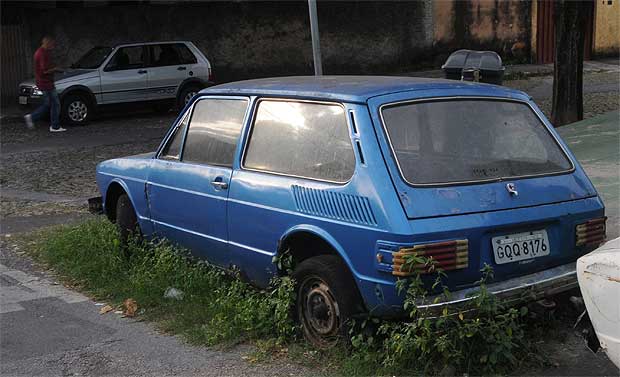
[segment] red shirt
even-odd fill
[[[43,91],[46,91],[54,89],[54,72],[44,73],[54,67],[53,65],[49,51],[43,47],[39,47],[36,51],[34,55],[35,75],[35,81],[38,88]]]

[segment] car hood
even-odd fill
[[[55,73],[54,78],[55,84],[61,84],[74,81],[93,77],[97,76],[97,69],[70,69],[60,73]],[[20,86],[35,86],[35,78],[31,78],[20,83]]]
[[[97,75],[97,69],[70,69],[60,73],[55,73],[54,78],[56,84],[84,79],[93,77]]]

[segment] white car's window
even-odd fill
[[[401,104],[385,107],[382,111],[382,117],[403,176],[408,182],[416,184],[448,183],[505,178],[563,172],[571,169],[572,165],[562,150],[530,107],[520,102],[492,100],[442,100],[429,102]]]
[[[243,123],[248,104],[248,100],[236,99],[202,99],[195,104],[188,127],[188,130],[183,149],[182,160],[186,162],[232,167],[235,151]]]
[[[196,58],[186,45],[180,43],[170,43],[164,44],[150,45],[151,63],[150,65],[155,67],[188,64],[194,64],[197,62]]]
[[[350,138],[344,109],[341,105],[331,104],[265,100],[260,101],[244,161],[245,168],[302,177],[338,182],[347,182],[352,176],[355,169],[355,158]]]
[[[116,52],[107,65],[105,71],[111,71],[118,70],[135,69],[144,67],[144,50],[142,46],[133,46],[129,47],[125,47],[121,48]]]

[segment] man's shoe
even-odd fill
[[[28,114],[24,116],[24,120],[28,129],[34,129],[34,123],[33,123],[31,114]]]
[[[67,130],[63,128],[62,127],[56,128],[54,128],[50,126],[50,132],[63,132]]]

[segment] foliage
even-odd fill
[[[96,220],[75,226],[52,229],[42,236],[36,248],[36,255],[69,280],[91,294],[97,299],[110,301],[118,306],[125,298],[132,298],[138,303],[138,313],[159,322],[163,329],[182,334],[192,342],[210,345],[217,344],[231,344],[249,339],[272,338],[280,342],[291,338],[295,331],[295,326],[289,318],[289,310],[294,293],[292,280],[288,277],[275,278],[269,288],[263,291],[257,290],[234,274],[230,274],[203,261],[195,261],[184,251],[164,241],[156,242],[131,241],[127,248],[129,259],[123,256],[115,227],[106,221]],[[165,298],[164,294],[170,286],[184,292],[181,300]]]
[[[260,291],[243,281],[239,272],[226,272],[203,261],[195,260],[184,251],[166,242],[147,242],[134,240],[127,247],[128,257],[124,257],[115,227],[106,221],[95,220],[75,226],[55,228],[38,237],[35,256],[50,265],[73,284],[92,294],[97,299],[106,300],[117,306],[129,297],[137,302],[139,315],[155,321],[165,330],[183,335],[194,344],[225,345],[252,339],[259,349],[252,361],[267,359],[266,355],[299,354],[306,364],[310,360],[319,368],[337,368],[340,373],[353,375],[402,374],[493,374],[511,371],[532,349],[524,332],[526,309],[507,308],[488,291],[485,284],[493,273],[488,265],[483,270],[479,289],[473,296],[468,306],[459,311],[444,310],[438,313],[420,309],[417,305],[449,298],[450,293],[444,283],[446,276],[430,259],[413,255],[407,257],[404,268],[421,265],[433,273],[424,277],[419,274],[398,281],[397,287],[405,297],[404,305],[407,321],[389,321],[372,318],[357,318],[351,322],[350,342],[328,352],[310,350],[306,344],[295,342],[297,330],[291,318],[291,309],[295,299],[294,281],[287,275],[294,269],[290,253],[284,252],[273,260],[283,275],[273,279],[268,289]],[[181,299],[164,298],[164,294],[170,286],[184,293]],[[429,289],[435,296],[428,296]]]
[[[459,311],[450,311],[445,307],[440,313],[419,309],[418,304],[428,302],[426,289],[419,273],[412,278],[400,280],[398,286],[405,291],[405,309],[408,315],[408,321],[375,323],[376,329],[369,334],[361,332],[352,334],[353,356],[362,364],[376,365],[378,369],[391,372],[432,374],[445,373],[455,374],[455,372],[473,374],[507,372],[519,364],[519,354],[525,354],[529,348],[527,347],[522,318],[527,314],[527,308],[518,309],[506,307],[487,290],[485,282],[492,277],[492,269],[487,265],[482,271],[483,277],[480,282],[480,288],[471,298],[470,304]],[[435,271],[435,279],[432,289],[443,288],[443,294],[433,298],[434,302],[449,298],[449,292],[442,282],[446,275],[439,268],[433,268],[433,261],[419,256],[409,256],[405,265],[423,265]],[[361,323],[363,328],[369,324],[367,320]]]

